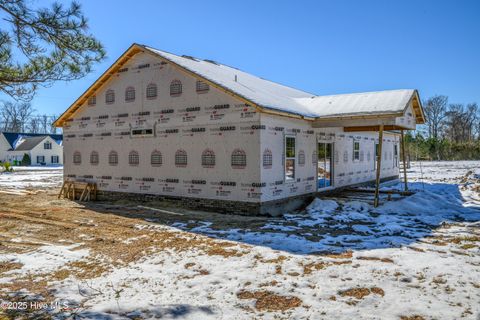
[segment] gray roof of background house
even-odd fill
[[[49,136],[45,135],[44,136],[28,137],[13,150],[15,151],[30,151]]]
[[[41,137],[50,136],[57,144],[61,145],[63,140],[63,135],[61,134],[44,134],[46,133],[40,134],[30,133],[8,132],[1,132],[4,136],[12,149],[14,149],[16,144],[19,139],[31,137]]]

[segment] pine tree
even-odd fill
[[[0,11],[3,23],[0,28],[0,91],[10,96],[16,100],[28,101],[32,98],[38,86],[48,86],[59,80],[67,81],[81,78],[90,72],[93,64],[102,60],[105,56],[105,52],[101,43],[93,36],[87,32],[88,28],[87,21],[81,10],[81,6],[73,1],[68,8],[56,2],[48,8],[39,7],[35,2],[24,0],[0,0]]]

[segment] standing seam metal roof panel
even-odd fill
[[[296,114],[308,117],[325,117],[355,115],[363,115],[397,113],[403,111],[414,94],[416,90],[410,89],[391,90],[372,92],[319,96],[273,82],[216,62],[215,63],[190,57],[178,56],[170,53],[145,46],[146,49],[186,69],[243,97],[265,108]]]

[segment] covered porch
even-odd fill
[[[352,95],[355,97],[331,96],[329,100],[322,102],[338,112],[335,116],[330,115],[316,118],[312,123],[312,128],[341,128],[344,134],[367,133],[374,136],[376,141],[374,154],[375,174],[374,180],[375,184],[375,195],[374,206],[379,206],[383,153],[385,134],[398,136],[400,149],[397,156],[401,159],[402,167],[398,166],[401,171],[398,175],[403,178],[403,194],[408,193],[408,185],[406,165],[405,130],[415,130],[417,124],[424,124],[424,117],[417,91],[413,91],[407,100],[404,95],[399,95],[397,100],[387,96],[383,104],[377,95]],[[334,169],[334,145],[329,136],[322,136],[317,139],[318,168],[317,173],[318,189],[322,191],[334,187],[335,183],[332,178]],[[352,144],[353,166],[356,158],[360,158],[360,148],[354,140]],[[393,112],[388,104],[397,104],[397,111]],[[347,111],[360,109],[366,111],[354,113]],[[395,145],[395,152],[398,153],[397,146]],[[356,109],[355,105],[360,105]]]

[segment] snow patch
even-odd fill
[[[338,207],[338,205],[336,201],[332,200],[323,200],[319,198],[315,198],[306,208],[306,210],[310,213],[314,212],[327,213],[333,213]]]
[[[21,269],[17,269],[7,272],[6,275],[16,274],[20,274],[24,275],[30,273],[46,273],[51,272],[63,266],[68,263],[83,259],[89,256],[89,249],[76,249],[82,244],[75,244],[71,245],[50,245],[42,246],[33,251],[25,253],[17,253],[0,255],[0,263],[11,262],[19,263],[23,265]]]

